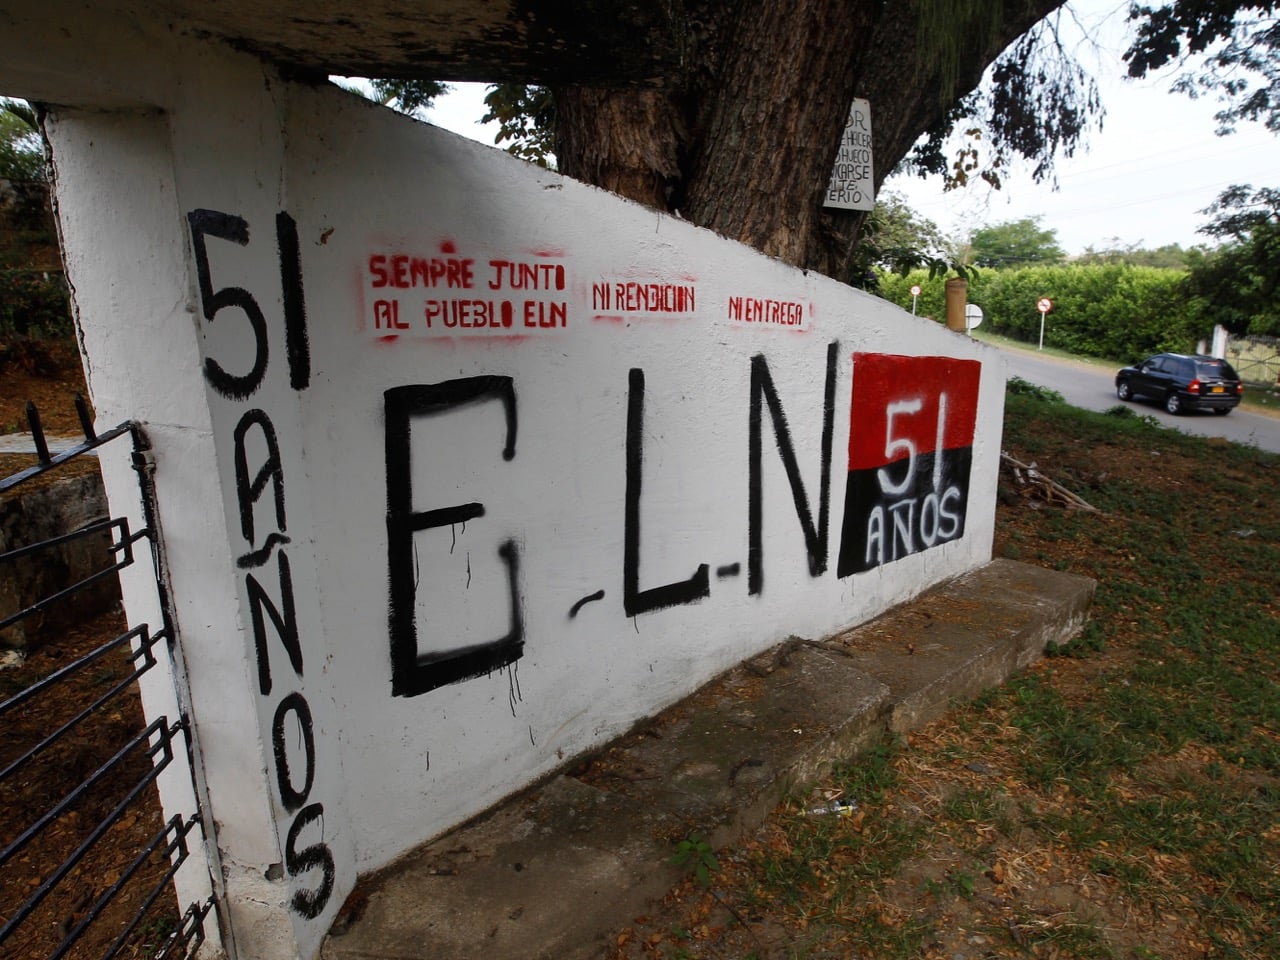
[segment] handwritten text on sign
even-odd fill
[[[823,206],[842,209],[870,211],[874,205],[872,134],[869,101],[862,99],[854,99],[848,121],[844,130]]]

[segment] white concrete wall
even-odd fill
[[[806,275],[721,238],[327,88],[288,84],[251,60],[176,40],[158,51],[156,109],[122,113],[61,109],[50,122],[69,272],[76,291],[94,400],[104,420],[139,416],[155,442],[161,521],[233,927],[231,946],[243,957],[311,956],[354,880],[692,691],[726,667],[793,634],[818,637],[859,621],[990,558],[1004,378],[992,351],[825,277]]]

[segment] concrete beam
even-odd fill
[[[329,74],[466,81],[509,81],[619,85],[657,82],[681,62],[681,4],[615,4],[589,0],[422,0],[407,4],[378,0],[265,0],[227,0],[214,4],[177,0],[158,5],[140,0],[118,0],[89,4],[72,0],[15,0],[0,11],[0,94],[74,105],[114,106],[151,101],[166,84],[137,65],[169,34],[186,33],[250,51],[293,73],[323,77]]]

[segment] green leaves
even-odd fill
[[[1221,125],[1219,133],[1231,133],[1239,121],[1262,121],[1271,132],[1280,132],[1280,18],[1275,3],[1222,0],[1175,0],[1156,9],[1136,5],[1131,8],[1130,20],[1137,24],[1134,41],[1124,56],[1130,77],[1141,77],[1172,62],[1186,66],[1192,56],[1200,58],[1198,65],[1180,74],[1172,88],[1193,98],[1210,93],[1228,105],[1216,115]]]
[[[0,98],[0,178],[13,181],[44,181],[44,159],[43,148],[34,112],[25,102]]]
[[[447,84],[433,80],[371,79],[370,83],[378,100],[383,104],[410,115],[421,109],[429,108],[434,100],[448,92],[450,88]]]
[[[691,833],[687,838],[677,842],[674,854],[667,861],[674,866],[684,868],[693,874],[698,885],[705,887],[709,886],[711,874],[719,871],[720,865],[711,846],[697,833]]]
[[[985,311],[984,329],[1028,343],[1038,342],[1041,318],[1036,308],[1038,298],[1051,297],[1054,309],[1046,316],[1045,345],[1085,355],[1128,361],[1163,350],[1187,351],[1211,332],[1214,319],[1205,316],[1202,304],[1187,301],[1182,286],[1187,274],[1184,270],[1136,266],[1123,263],[1070,264],[1059,266],[1036,265],[1016,269],[969,271],[968,299]],[[917,283],[922,289],[916,309],[920,315],[941,318],[944,313],[942,279],[921,269],[902,277],[887,275],[880,278],[880,295],[910,310],[911,304],[910,286]]]
[[[1185,291],[1209,318],[1237,334],[1280,335],[1280,189],[1234,185],[1221,193],[1214,203],[1202,212],[1214,218],[1198,232],[1227,241],[1223,245],[1192,260]]]
[[[974,231],[970,239],[973,262],[981,267],[999,268],[1058,263],[1065,259],[1065,252],[1057,241],[1056,230],[1040,226],[1040,217],[1027,217],[1021,219],[987,226]]]
[[[990,64],[989,80],[956,102],[923,135],[904,162],[910,170],[943,175],[950,187],[962,187],[976,176],[998,189],[1005,174],[1020,159],[1032,165],[1032,178],[1038,183],[1053,180],[1056,158],[1073,156],[1093,126],[1100,127],[1104,112],[1097,83],[1075,57],[1073,42],[1060,33],[1061,10],[1035,23]],[[956,59],[957,52],[950,44],[983,44],[982,34],[991,28],[980,21],[1000,6],[960,3],[957,9],[925,18],[924,49],[936,48],[940,60]],[[969,31],[956,27],[963,22]]]
[[[504,148],[513,155],[546,168],[554,167],[554,132],[556,112],[554,97],[549,87],[512,83],[500,83],[491,86],[484,100],[488,110],[480,122],[499,122],[500,128],[495,140],[496,145],[509,144]]]

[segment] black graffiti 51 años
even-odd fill
[[[247,369],[230,369],[214,356],[205,357],[204,377],[218,394],[245,407],[232,432],[237,500],[242,537],[248,549],[236,560],[249,607],[260,696],[273,705],[271,727],[272,759],[278,800],[290,820],[284,839],[285,867],[294,884],[289,907],[305,919],[317,918],[331,901],[337,870],[331,849],[324,840],[324,805],[312,798],[317,759],[312,712],[306,696],[304,646],[299,631],[288,547],[286,482],[278,435],[268,410],[249,404],[264,382],[271,360],[271,332],[263,310],[249,290],[233,285],[215,287],[209,259],[209,239],[245,246],[250,243],[249,224],[242,216],[196,208],[188,214],[203,317],[208,324],[247,323],[254,348]],[[285,355],[291,389],[301,392],[310,385],[310,356],[297,229],[290,215],[280,211],[275,222],[283,310]],[[288,743],[301,741],[301,770],[289,760]]]

